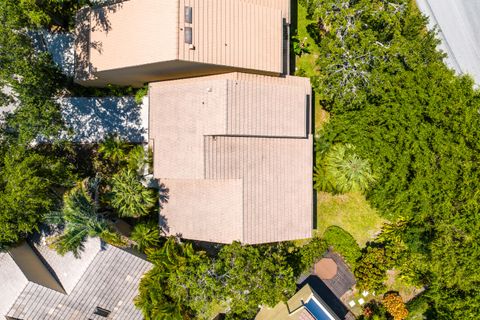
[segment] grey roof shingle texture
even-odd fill
[[[111,311],[109,318],[126,320],[143,319],[140,310],[136,309],[133,303],[133,299],[137,294],[139,282],[142,275],[150,269],[150,263],[123,250],[106,244],[103,250],[99,251],[70,294],[66,295],[31,282],[27,284],[9,311],[7,316],[24,320],[47,320],[106,319],[92,313],[97,306]]]

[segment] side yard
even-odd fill
[[[383,223],[385,222],[374,209],[372,209],[362,194],[358,193],[349,193],[341,195],[334,195],[324,192],[317,192],[317,228],[320,237],[329,226],[336,226],[340,227],[352,235],[361,248],[369,241],[373,239],[380,230]],[[302,53],[297,59],[296,64],[296,75],[311,77],[320,71],[316,66],[316,61],[320,55],[319,48],[308,32],[308,28],[315,28],[315,21],[307,18],[307,10],[299,4],[298,9],[298,15],[297,46],[299,46]],[[322,108],[318,99],[315,99],[314,105],[315,119],[315,129],[318,130],[322,125],[328,121],[330,116],[328,112]]]
[[[336,226],[340,227],[352,235],[360,247],[364,247],[367,242],[374,239],[380,230],[385,220],[379,216],[376,210],[372,209],[362,194],[358,193],[349,193],[342,195],[334,195],[324,192],[317,192],[317,231],[321,236],[329,226]]]
[[[381,231],[383,225],[389,221],[381,217],[377,210],[371,207],[366,198],[361,192],[350,192],[335,195],[327,192],[317,192],[316,207],[316,234],[322,238],[334,227],[339,227],[354,238],[360,248],[364,250],[368,241],[373,241]],[[295,40],[294,49],[297,54],[296,67],[296,75],[309,77],[313,77],[320,72],[316,62],[320,56],[320,50],[308,30],[318,28],[314,20],[310,20],[307,16],[307,10],[299,4],[298,9],[298,28]],[[419,294],[422,290],[405,283],[396,270],[389,270],[387,279],[384,283],[387,292],[397,292],[405,301],[409,301]],[[365,291],[355,288],[341,297],[346,307],[350,302],[355,301],[355,306],[349,309],[359,317],[363,312],[364,302],[376,301],[381,303],[383,295],[379,293]],[[322,106],[317,95],[314,102],[314,116],[316,133],[330,118],[330,114]],[[355,268],[348,256],[349,250],[339,244],[338,248],[352,268]],[[413,312],[410,319],[417,319]],[[351,250],[358,250],[352,246]]]

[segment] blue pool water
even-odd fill
[[[333,319],[332,317],[328,315],[324,309],[322,309],[314,299],[310,299],[305,305],[305,306],[310,312],[317,320],[329,320]]]

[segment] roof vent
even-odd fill
[[[95,315],[99,315],[99,316],[107,318],[111,312],[111,311],[97,306],[95,309],[94,313]]]

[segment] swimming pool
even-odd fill
[[[335,320],[335,319],[325,307],[318,301],[313,297],[305,304],[305,306],[310,313],[318,320]]]

